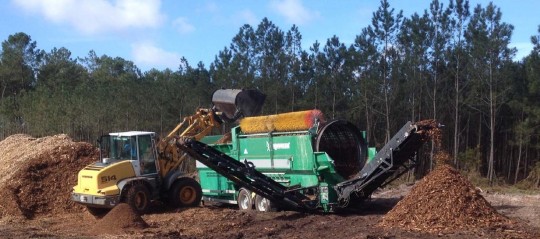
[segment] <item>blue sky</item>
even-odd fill
[[[65,47],[71,51],[74,58],[87,56],[90,50],[94,50],[98,56],[105,55],[131,60],[144,71],[154,68],[162,70],[168,67],[174,70],[178,69],[180,57],[185,57],[193,67],[201,60],[207,68],[218,52],[230,44],[231,40],[243,24],[250,24],[255,28],[265,16],[285,32],[295,23],[303,36],[302,47],[307,50],[315,41],[324,42],[334,35],[348,45],[352,43],[356,35],[371,22],[372,14],[379,6],[379,0],[342,0],[338,1],[310,0],[270,0],[266,1],[240,0],[201,0],[197,1],[177,0],[5,0],[0,9],[0,40],[5,41],[11,33],[24,32],[37,42],[39,48],[48,52],[54,47]],[[513,25],[514,29],[511,46],[518,48],[517,60],[528,54],[532,48],[529,38],[537,33],[537,29],[540,24],[540,0],[493,0],[492,2],[501,9],[503,16],[502,21]],[[430,0],[390,0],[390,5],[397,10],[403,10],[404,16],[408,17],[415,12],[421,13],[429,8]],[[470,0],[471,9],[478,4],[485,6],[491,1],[479,0]],[[448,4],[448,0],[440,0],[444,5]]]

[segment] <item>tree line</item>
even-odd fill
[[[184,117],[192,114],[197,107],[209,107],[213,91],[220,88],[258,88],[268,96],[262,113],[269,114],[316,108],[322,110],[328,119],[342,118],[349,120],[365,131],[370,145],[380,147],[407,121],[435,119],[444,124],[443,147],[450,152],[453,162],[462,170],[484,176],[488,182],[524,183],[530,187],[540,187],[540,105],[540,24],[537,33],[531,33],[531,44],[535,47],[524,59],[514,60],[516,49],[509,46],[514,26],[501,21],[502,12],[494,4],[470,6],[467,0],[451,0],[446,3],[433,0],[425,11],[407,17],[390,6],[387,0],[381,0],[378,8],[372,15],[371,24],[361,29],[352,44],[345,44],[335,35],[322,42],[315,42],[306,49],[301,45],[302,36],[297,25],[284,31],[265,17],[257,26],[243,25],[229,44],[217,53],[212,63],[207,67],[201,62],[192,66],[185,58],[179,59],[179,69],[151,70],[143,72],[132,62],[119,57],[99,56],[92,50],[86,57],[74,58],[66,47],[54,48],[49,52],[40,50],[28,34],[20,32],[9,36],[2,44],[0,55],[0,138],[16,133],[26,133],[37,136],[65,133],[78,140],[93,141],[100,135],[111,131],[150,130],[164,135]],[[433,167],[434,146],[430,143],[431,151],[426,153],[418,170],[423,175]]]

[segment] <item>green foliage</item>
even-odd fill
[[[477,146],[473,148],[468,148],[463,152],[458,155],[459,165],[460,165],[460,169],[468,174],[475,173],[479,173],[482,161],[482,157],[479,146]]]
[[[540,189],[540,162],[536,162],[535,166],[532,168],[528,176],[524,179],[516,184],[516,188],[517,187],[521,189]]]
[[[9,95],[16,95],[21,92],[26,91],[32,88],[35,82],[34,74],[41,57],[42,53],[40,50],[36,49],[36,42],[31,40],[30,36],[24,33],[18,33],[9,36],[7,40],[2,42],[2,53],[0,57],[0,75],[1,99]]]
[[[53,90],[71,90],[75,88],[84,81],[88,80],[88,73],[84,67],[75,60],[71,58],[71,52],[67,49],[62,47],[61,49],[53,48],[50,53],[44,55],[42,63],[38,70],[37,85],[39,87],[49,88]]]

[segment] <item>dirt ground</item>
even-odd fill
[[[392,215],[392,211],[406,212],[402,202],[410,202],[417,198],[419,202],[431,208],[431,212],[412,211],[406,215],[409,221],[424,220],[423,216],[440,214],[438,210],[453,210],[431,205],[429,200],[444,200],[445,197],[428,197],[426,202],[419,200],[426,197],[423,192],[431,193],[426,183],[418,182],[414,185],[404,185],[376,192],[371,200],[346,213],[332,214],[311,214],[287,211],[263,213],[252,211],[238,211],[235,206],[213,204],[190,208],[174,209],[168,208],[158,202],[154,202],[150,214],[138,216],[125,205],[118,206],[101,219],[96,219],[82,207],[69,201],[70,188],[76,183],[76,173],[89,162],[97,159],[96,151],[86,143],[73,142],[69,137],[62,135],[37,139],[23,135],[17,135],[0,142],[0,172],[4,176],[0,183],[0,237],[5,238],[435,238],[540,238],[540,193],[531,195],[491,193],[479,190],[470,190],[471,185],[461,186],[471,193],[457,197],[465,207],[472,197],[487,201],[486,208],[495,210],[489,213],[501,214],[511,222],[507,225],[487,226],[439,231],[403,227],[400,221],[382,223],[387,215]],[[453,190],[455,183],[449,183],[439,187]]]
[[[372,200],[354,212],[346,214],[309,214],[294,212],[275,212],[263,213],[252,211],[240,211],[235,208],[221,205],[208,205],[195,208],[169,209],[156,204],[152,213],[142,216],[148,227],[126,226],[115,231],[109,230],[105,233],[94,225],[105,225],[99,221],[107,219],[96,219],[85,211],[37,217],[33,219],[25,219],[18,217],[3,217],[0,221],[0,234],[5,238],[41,238],[45,237],[64,238],[332,238],[475,238],[540,238],[540,195],[484,194],[485,198],[501,213],[516,221],[517,225],[511,229],[483,229],[472,231],[459,231],[448,233],[428,233],[402,230],[396,227],[382,227],[378,226],[385,214],[404,196],[410,191],[410,186],[403,186],[377,193]]]

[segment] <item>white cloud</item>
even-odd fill
[[[192,32],[195,30],[195,27],[188,22],[186,18],[182,17],[178,17],[180,18],[175,19],[172,24],[180,33],[185,34]]]
[[[70,25],[80,32],[89,35],[106,32],[122,30],[130,28],[154,28],[159,26],[163,23],[164,16],[160,11],[161,0],[11,0],[17,5],[27,12],[32,14],[41,15],[47,20],[60,24]]]
[[[157,68],[155,69],[163,68],[167,68],[174,69],[178,68],[181,59],[180,55],[174,52],[169,52],[165,50],[155,46],[154,44],[146,42],[141,42],[139,43],[135,43],[131,45],[132,49],[132,54],[134,63],[139,66],[146,66],[150,68]]]
[[[275,0],[271,2],[270,7],[274,10],[279,14],[285,17],[291,23],[299,25],[303,25],[319,17],[320,14],[316,11],[312,11],[308,9],[302,4],[301,0]]]

